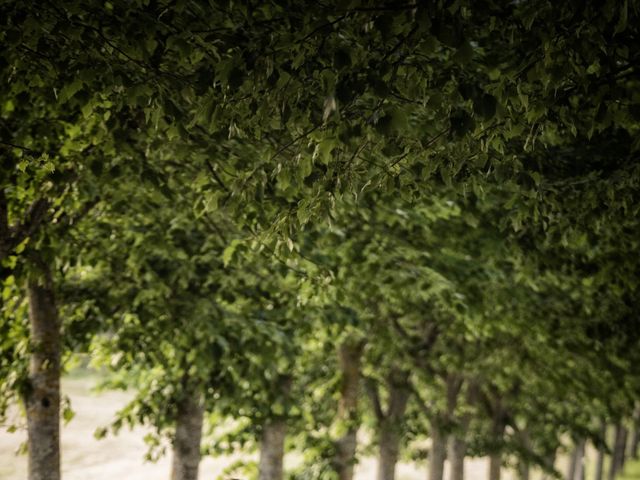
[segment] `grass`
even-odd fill
[[[618,474],[617,480],[640,480],[640,460],[633,460],[629,459],[626,463],[622,473]]]

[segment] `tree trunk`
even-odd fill
[[[464,480],[464,466],[467,449],[467,433],[471,419],[471,414],[468,412],[459,417],[457,428],[451,440],[450,453],[450,464],[451,468],[450,472],[450,480]],[[470,381],[467,388],[467,404],[470,406],[475,404],[477,400],[477,385],[474,381]],[[451,406],[455,407],[455,403]]]
[[[399,439],[398,425],[389,419],[385,419],[380,425],[379,450],[379,457],[377,477],[378,480],[395,480],[395,471],[398,458],[400,437]]]
[[[45,281],[30,279],[28,283],[29,314],[31,351],[29,371],[29,387],[24,396],[27,417],[28,437],[28,480],[60,480],[60,360],[61,356],[60,325],[50,275],[45,271]]]
[[[259,480],[282,480],[283,474],[284,445],[286,436],[286,421],[284,417],[281,418],[275,418],[264,425],[261,440],[259,467]]]
[[[489,456],[488,480],[500,480],[501,475],[502,457],[502,445],[505,428],[505,413],[500,398],[497,398],[493,406],[491,434],[492,440],[492,450]]]
[[[618,459],[619,463],[618,468],[618,472],[622,472],[624,468],[626,461],[627,444],[628,434],[628,429],[622,424],[621,431],[620,452]]]
[[[455,423],[455,411],[458,401],[458,396],[463,384],[463,377],[454,373],[449,373],[446,378],[446,396],[447,406],[445,419],[449,427],[453,426],[457,427],[455,432],[450,438],[450,480],[463,480],[464,472],[464,458],[466,455],[466,427],[465,423],[469,423],[466,418],[461,418]],[[442,441],[447,444],[446,436]]]
[[[530,463],[528,457],[519,459],[518,470],[520,480],[529,480],[530,476]],[[529,433],[527,429],[522,430],[520,435],[523,447],[524,447],[528,454],[531,450],[531,441]]]
[[[582,460],[584,448],[583,440],[578,440],[575,444],[574,448],[572,452],[569,460],[568,469],[567,473],[566,480],[579,480],[579,477],[577,477],[577,473],[580,471],[580,467]]]
[[[545,458],[543,468],[542,476],[542,480],[550,480],[554,476],[550,474],[554,469],[555,462],[557,453],[555,448],[553,451],[549,452],[547,457]]]
[[[264,422],[261,439],[258,480],[282,480],[285,448],[285,442],[287,430],[287,418],[288,412],[284,412],[286,414],[274,416]],[[289,375],[279,374],[276,386],[279,396],[277,401],[281,401],[287,410],[288,401],[293,378]]]
[[[635,460],[638,459],[638,448],[640,441],[640,403],[636,402],[632,418],[632,422],[629,443],[629,456]]]
[[[501,452],[493,452],[489,457],[489,471],[488,476],[489,480],[500,480],[501,476],[502,456]]]
[[[637,460],[638,458],[638,452],[640,441],[640,437],[639,426],[636,422],[633,427],[633,430],[631,435],[629,448],[630,448],[629,453],[632,459]]]
[[[573,480],[584,480],[585,476],[585,443],[586,443],[584,439],[581,439],[576,447],[576,463],[575,476]]]
[[[352,480],[354,468],[357,442],[358,418],[357,412],[360,377],[360,365],[361,357],[365,342],[351,342],[347,341],[340,345],[338,350],[340,366],[342,374],[341,392],[338,411],[338,422],[342,424],[344,432],[336,442],[336,456],[334,464],[339,480]]]
[[[464,480],[464,462],[466,455],[467,447],[467,443],[464,437],[457,435],[451,438],[450,451],[450,480]]]
[[[399,453],[401,434],[401,423],[405,413],[410,391],[407,386],[408,376],[408,372],[392,370],[389,376],[387,384],[389,391],[389,401],[386,413],[380,411],[379,424],[379,458],[377,480],[395,480],[395,471]]]
[[[626,432],[624,426],[620,423],[618,423],[615,428],[614,440],[614,444],[609,472],[609,480],[615,480],[616,475],[620,470],[624,461],[624,447]]]
[[[604,461],[606,446],[606,434],[607,432],[606,423],[603,419],[601,426],[600,434],[602,443],[599,444],[597,450],[597,455],[595,471],[594,476],[594,480],[603,480]]]
[[[204,411],[203,403],[200,394],[187,392],[178,405],[175,437],[173,443],[173,456],[171,480],[197,480],[200,460],[200,448]]]
[[[431,442],[432,444],[429,456],[429,473],[428,480],[443,480],[444,472],[444,467],[446,456],[446,436],[443,432],[442,429],[436,422],[432,421],[431,424]]]

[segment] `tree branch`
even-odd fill
[[[230,193],[229,189],[227,187],[217,173],[210,162],[209,159],[205,159],[205,162],[210,172],[214,179],[225,192]]]
[[[434,406],[434,402],[429,403],[423,399],[418,390],[412,382],[408,380],[407,385],[410,391],[414,394],[418,401],[418,405],[428,419],[432,419],[435,415]]]
[[[364,380],[365,385],[365,389],[369,397],[372,404],[373,410],[377,420],[382,421],[386,416],[382,408],[378,389],[378,385],[374,379],[370,377],[365,377]]]
[[[26,147],[9,142],[4,141],[0,141],[0,145],[4,145],[10,147],[19,149],[25,152],[37,155],[40,155],[40,152],[34,150]]]
[[[87,201],[83,204],[81,209],[73,215],[63,214],[60,218],[57,223],[58,226],[63,227],[67,229],[77,223],[91,211],[99,202],[101,198],[94,198],[94,199]]]
[[[0,190],[0,244],[4,243],[8,237],[10,232],[8,222],[8,212],[7,201],[5,191],[3,187]]]

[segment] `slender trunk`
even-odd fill
[[[446,436],[439,425],[435,422],[431,421],[431,448],[429,456],[429,473],[428,480],[443,480],[444,472],[444,467],[446,456]]]
[[[500,480],[501,476],[502,456],[502,446],[505,427],[505,413],[500,399],[498,398],[493,406],[491,434],[491,449],[489,457],[488,480]]]
[[[500,480],[501,476],[502,456],[501,452],[493,452],[489,457],[489,475],[488,473],[489,480]]]
[[[530,465],[528,457],[519,459],[518,470],[520,480],[529,480],[530,474]],[[521,433],[521,438],[524,449],[529,453],[531,449],[531,443],[530,436],[528,430],[524,429]]]
[[[377,477],[378,480],[395,480],[395,470],[398,459],[399,447],[399,434],[397,424],[389,419],[385,419],[380,423],[379,452],[379,457]]]
[[[636,402],[632,419],[632,423],[629,442],[629,456],[635,460],[638,459],[638,446],[640,442],[640,434],[639,430],[640,426],[640,404]]]
[[[336,450],[335,467],[339,480],[352,480],[354,468],[357,442],[358,419],[357,410],[359,392],[361,355],[364,347],[364,342],[353,343],[348,341],[340,345],[338,352],[342,377],[341,393],[338,411],[338,421],[344,425],[344,433],[336,442]]]
[[[450,480],[464,480],[464,461],[466,456],[467,446],[466,440],[463,436],[457,435],[451,438],[450,451]]]
[[[453,374],[448,374],[446,382],[447,412],[447,422],[457,427],[455,432],[450,437],[449,453],[450,465],[450,480],[463,480],[464,474],[464,459],[466,455],[466,441],[465,436],[466,432],[465,419],[461,418],[455,424],[455,411],[458,399],[458,395],[462,386],[463,380],[459,375]]]
[[[619,463],[618,467],[618,471],[621,472],[623,471],[626,460],[627,445],[628,433],[628,429],[623,425],[621,429],[620,452],[618,459]]]
[[[284,375],[280,374],[276,386],[279,396],[278,400],[285,406],[285,414],[274,416],[265,421],[260,442],[259,476],[258,480],[282,480],[283,476],[283,469],[285,446],[285,442],[287,430],[288,401],[293,378],[289,375]]]
[[[273,419],[264,425],[261,440],[259,467],[259,480],[282,480],[283,474],[284,445],[286,436],[286,419],[283,417]]]
[[[583,438],[576,446],[576,457],[575,476],[573,480],[584,480],[585,476],[585,442]]]
[[[629,449],[629,454],[633,460],[637,460],[639,456],[638,452],[640,441],[640,436],[639,427],[637,423],[633,425],[633,430],[631,434]]]
[[[441,418],[436,418],[431,421],[431,437],[432,445],[430,453],[429,468],[429,480],[442,480],[444,475],[444,466],[447,455],[447,436],[443,428],[443,424],[449,426],[453,416],[457,400],[458,394],[462,385],[462,378],[454,374],[448,374],[446,380],[446,411]]]
[[[594,480],[603,480],[604,459],[605,455],[606,445],[606,434],[607,430],[606,423],[603,419],[601,426],[600,432],[601,442],[597,447],[597,456],[594,476]]]
[[[580,454],[580,445],[581,441],[578,441],[575,445],[570,455],[566,480],[576,480],[576,473],[578,469],[579,458]]]
[[[617,471],[616,472],[617,466],[617,458],[618,454],[617,450],[619,447],[619,442],[620,424],[614,426],[613,442],[613,446],[611,452],[611,456],[608,475],[608,480],[615,480],[616,475]]]
[[[457,428],[451,440],[450,453],[450,463],[451,467],[450,480],[464,480],[464,466],[467,449],[467,433],[471,419],[471,414],[468,412],[459,417]],[[474,381],[470,381],[468,385],[466,398],[469,406],[474,405],[477,400],[477,396],[478,390],[477,385]]]
[[[60,327],[50,275],[45,271],[45,282],[30,279],[28,283],[29,315],[31,351],[29,371],[29,387],[24,396],[26,410],[28,433],[28,480],[60,480],[60,360],[61,356]]]
[[[614,445],[611,457],[611,462],[609,472],[609,480],[615,480],[616,475],[620,470],[623,461],[622,459],[624,455],[623,449],[625,430],[622,424],[618,423],[615,427],[614,441]]]
[[[171,477],[172,480],[197,480],[200,460],[200,448],[204,411],[203,403],[200,395],[192,392],[186,392],[184,396],[179,403],[177,412],[175,437],[173,443],[173,457]]]
[[[389,376],[387,383],[389,391],[389,401],[386,413],[380,412],[383,415],[379,419],[379,458],[377,480],[395,480],[395,471],[400,447],[401,433],[401,425],[405,412],[410,393],[407,384],[408,372],[392,370]]]
[[[640,442],[640,438],[638,420],[637,418],[634,418],[632,429],[630,436],[629,445],[629,455],[632,459],[637,460],[638,458],[638,446]]]
[[[557,453],[555,448],[548,455],[545,459],[543,467],[542,480],[549,480],[553,477],[552,472],[554,471],[554,467]]]

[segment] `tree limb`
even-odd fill
[[[365,377],[364,380],[365,385],[365,389],[369,397],[372,404],[373,410],[377,420],[382,421],[386,416],[382,408],[377,383],[373,378],[369,377]]]

